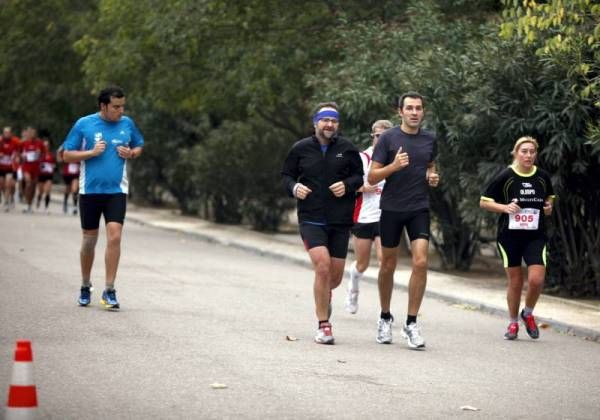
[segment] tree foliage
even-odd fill
[[[343,134],[365,147],[372,122],[383,117],[398,122],[394,99],[405,90],[417,90],[426,96],[426,127],[439,136],[438,164],[443,183],[431,194],[435,245],[446,267],[468,270],[482,242],[494,240],[495,216],[477,208],[482,185],[510,161],[510,151],[517,136],[534,135],[542,145],[538,164],[551,172],[559,197],[551,225],[549,285],[573,294],[600,294],[600,266],[599,186],[600,133],[598,69],[599,7],[593,1],[435,0],[309,0],[304,2],[207,0],[100,0],[82,3],[71,0],[5,0],[0,11],[0,18],[12,23],[4,27],[0,45],[0,80],[6,100],[0,103],[0,115],[15,126],[32,123],[51,129],[61,139],[76,117],[95,110],[94,92],[108,83],[122,84],[128,95],[128,109],[148,139],[143,159],[135,161],[131,179],[134,198],[157,205],[172,200],[185,212],[225,223],[247,223],[260,230],[276,230],[293,204],[281,191],[279,171],[285,154],[294,141],[312,132],[309,113],[316,102],[335,100],[341,105]]]
[[[41,2],[33,0],[4,0],[0,9],[0,20],[2,24],[0,43],[0,84],[2,91],[2,101],[0,101],[0,114],[4,125],[14,125],[15,130],[30,125],[48,130],[55,139],[62,141],[74,120],[82,110],[93,110],[95,106],[94,99],[82,81],[81,65],[82,59],[73,48],[73,43],[84,33],[86,25],[94,14],[94,3],[84,3],[73,0],[49,0]]]
[[[522,2],[502,0],[507,7],[504,12],[505,21],[501,24],[501,35],[506,38],[515,37],[521,40],[526,44],[537,45],[537,55],[543,58],[549,59],[565,68],[570,78],[574,79],[571,87],[577,91],[583,98],[591,98],[596,106],[600,108],[600,4],[590,0],[553,0],[539,3],[533,0],[526,0]]]
[[[548,141],[548,146],[543,152],[543,159],[554,171],[560,199],[557,204],[554,218],[556,229],[551,240],[551,248],[550,283],[556,286],[566,288],[572,294],[596,294],[600,292],[600,222],[597,217],[600,206],[600,117],[600,4],[587,0],[564,1],[554,0],[539,4],[534,1],[525,1],[521,4],[506,1],[505,20],[501,27],[501,34],[505,39],[514,38],[536,49],[536,53],[543,66],[543,77],[539,81],[540,89],[546,92],[548,96],[541,98],[537,104],[535,119],[540,130]]]

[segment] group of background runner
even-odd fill
[[[26,205],[24,212],[30,214],[33,210],[33,202],[37,191],[36,208],[40,208],[42,200],[44,201],[44,209],[48,212],[53,178],[58,164],[63,162],[61,148],[55,153],[52,149],[52,143],[48,132],[44,130],[37,131],[33,126],[27,126],[21,132],[21,138],[17,137],[10,126],[5,126],[0,139],[0,188],[4,211],[8,212],[15,207],[15,202],[20,201]],[[73,202],[72,214],[77,214],[79,163],[64,163],[61,169],[62,178],[65,184],[65,192],[63,202],[63,212],[68,213],[68,199],[71,194]]]
[[[412,269],[408,287],[407,315],[401,331],[411,349],[425,349],[425,344],[417,318],[426,289],[430,232],[429,187],[436,187],[440,179],[436,169],[437,141],[435,135],[420,128],[425,114],[424,97],[411,91],[398,99],[398,113],[402,123],[394,128],[389,120],[376,120],[371,129],[372,145],[360,154],[351,142],[339,135],[339,106],[333,102],[318,104],[313,115],[314,135],[297,141],[289,151],[282,168],[283,184],[289,195],[296,198],[300,234],[313,265],[315,276],[313,289],[318,323],[315,341],[321,344],[334,344],[334,339],[330,320],[332,292],[342,282],[350,232],[354,235],[353,243],[356,261],[351,264],[346,300],[346,310],[352,314],[358,312],[359,280],[369,264],[372,246],[374,242],[379,263],[378,286],[381,311],[377,325],[376,341],[381,344],[392,344],[392,324],[394,320],[390,309],[399,244],[405,228],[410,241]],[[512,165],[495,177],[482,195],[481,208],[502,214],[498,222],[498,245],[508,277],[507,298],[510,322],[504,338],[512,340],[518,337],[518,312],[524,280],[521,265],[523,259],[528,267],[528,289],[525,307],[520,314],[530,338],[539,338],[539,332],[532,313],[542,289],[545,275],[546,243],[544,217],[551,214],[554,195],[548,174],[534,165],[538,147],[536,140],[530,137],[522,137],[514,144]]]

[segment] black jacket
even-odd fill
[[[353,224],[353,214],[356,192],[363,184],[363,170],[362,163],[357,149],[351,142],[341,137],[333,137],[324,157],[317,139],[314,135],[300,140],[293,145],[284,163],[282,173],[284,186],[289,195],[293,197],[293,188],[296,183],[301,183],[313,191],[303,200],[297,200],[298,221],[348,225]],[[338,198],[329,190],[329,186],[339,181],[343,181],[346,189],[345,195]]]

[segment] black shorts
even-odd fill
[[[497,238],[497,246],[503,261],[504,268],[513,267],[520,267],[523,259],[527,266],[532,265],[541,265],[546,266],[546,240],[542,237],[526,238],[504,234]]]
[[[74,179],[78,179],[79,177],[79,175],[63,175],[63,179],[64,183],[68,186],[71,184]]]
[[[304,243],[306,250],[319,246],[326,246],[331,257],[345,259],[348,251],[349,236],[350,226],[338,225],[316,225],[305,223],[301,223],[299,228],[301,237]]]
[[[353,226],[351,231],[353,235],[357,238],[362,239],[368,239],[373,240],[380,235],[380,226],[379,222],[375,222],[371,223],[357,223]]]
[[[382,246],[388,248],[394,248],[399,245],[404,227],[406,227],[409,238],[411,242],[417,239],[424,239],[429,240],[430,232],[430,216],[428,208],[409,212],[399,212],[382,210],[380,220],[381,242]]]
[[[40,174],[38,178],[38,182],[41,183],[43,183],[49,180],[51,180],[53,179],[53,175],[51,174]]]
[[[0,178],[4,178],[7,175],[11,174],[14,180],[15,179],[16,181],[17,176],[16,172],[11,170],[6,170],[0,169]]]
[[[81,227],[85,230],[94,230],[99,228],[100,218],[104,214],[105,225],[110,222],[115,222],[123,225],[126,211],[126,194],[120,193],[114,194],[81,194],[79,200]]]

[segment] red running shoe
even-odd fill
[[[518,336],[519,326],[517,322],[511,322],[508,327],[504,337],[507,340],[513,340],[517,339]]]
[[[525,325],[526,329],[526,331],[531,338],[534,339],[538,339],[539,337],[539,330],[536,322],[533,315],[532,314],[526,315],[524,314],[523,310],[522,310],[520,315]]]

